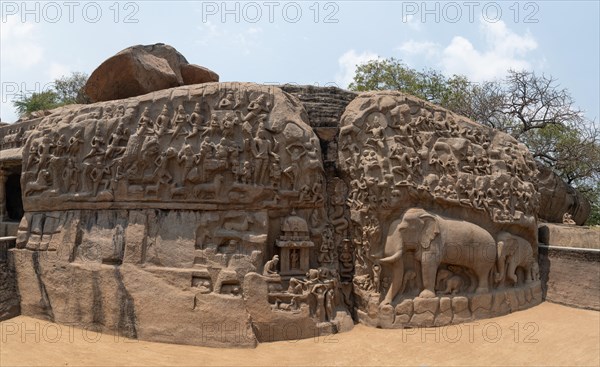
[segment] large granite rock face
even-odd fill
[[[258,341],[296,338],[298,334],[282,333],[255,335],[256,321],[268,329],[296,323],[305,337],[320,332],[348,329],[349,311],[336,287],[340,282],[333,259],[337,249],[323,238],[326,231],[325,181],[318,138],[308,125],[305,109],[295,98],[275,87],[234,83],[219,83],[176,88],[129,99],[58,109],[41,121],[24,148],[22,183],[26,213],[19,228],[15,258],[23,314],[121,332],[128,336],[149,340],[216,346],[252,346]],[[260,297],[246,287],[246,275],[255,274],[249,284],[266,289]],[[313,248],[323,243],[329,260],[315,257]],[[275,254],[281,258],[281,264],[270,262],[279,273],[262,269]],[[294,277],[302,278],[290,292],[285,290]]]
[[[539,215],[540,219],[553,223],[563,223],[563,215],[567,213],[571,214],[573,220],[579,225],[583,225],[587,220],[591,211],[591,206],[589,201],[577,190],[566,183],[550,169],[538,163],[539,174],[538,175],[538,189],[541,195]]]
[[[14,257],[23,314],[150,340],[214,346],[252,346],[259,342],[302,338],[352,329],[354,313],[359,322],[378,327],[437,326],[499,315],[535,305],[542,300],[536,261],[538,193],[533,182],[538,170],[526,148],[507,135],[476,124],[436,106],[400,93],[386,92],[356,94],[333,88],[276,87],[243,83],[211,83],[159,91],[134,98],[56,109],[36,123],[24,146],[22,184],[26,215],[20,223]]]
[[[108,101],[137,96],[173,87],[219,81],[219,76],[214,72],[206,68],[197,65],[189,64],[185,57],[171,46],[158,43],[153,45],[139,45],[126,48],[102,63],[90,76],[85,86],[85,91],[92,101]]]
[[[526,148],[508,135],[477,124],[439,107],[398,92],[370,92],[361,94],[349,104],[342,118],[339,136],[338,164],[347,187],[352,233],[348,232],[348,246],[355,255],[353,278],[359,320],[372,325],[386,328],[441,325],[500,314],[541,303],[541,294],[537,261],[537,230],[536,215],[539,204],[539,196],[533,183],[537,173],[535,162]],[[470,311],[443,309],[443,295],[465,297],[471,304]],[[493,307],[492,298],[499,300],[509,294],[514,298],[522,293],[529,296],[513,308]],[[407,300],[414,301],[414,310],[401,306]]]

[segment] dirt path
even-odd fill
[[[19,317],[0,323],[0,366],[75,366],[157,366],[162,365],[177,366],[308,366],[338,365],[343,366],[367,365],[374,366],[397,365],[457,365],[464,366],[503,365],[539,365],[600,366],[600,312],[575,309],[549,303],[544,303],[538,307],[497,318],[460,325],[438,328],[395,330],[381,330],[358,325],[351,332],[325,337],[288,342],[264,343],[253,349],[220,349],[155,343],[123,339],[106,334],[85,333],[81,330],[26,317]]]

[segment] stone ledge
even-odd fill
[[[406,299],[397,304],[391,317],[386,310],[392,306],[383,306],[378,316],[371,316],[361,311],[357,312],[359,322],[379,327],[392,329],[399,328],[444,326],[503,315],[535,306],[542,302],[542,290],[540,281],[536,281],[518,288],[502,289],[490,293],[453,296],[447,295],[430,298],[422,298]]]
[[[600,230],[592,229],[589,227],[585,227],[557,224],[545,223],[538,226],[539,234],[539,242],[549,246],[556,247],[583,248],[596,249],[600,250]]]

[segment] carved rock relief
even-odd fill
[[[100,103],[84,107],[64,108],[44,118],[30,137],[25,148],[22,180],[26,210],[61,209],[124,208],[157,207],[171,209],[229,209],[244,207],[269,208],[309,207],[322,205],[324,184],[320,148],[317,138],[307,124],[305,111],[292,97],[274,88],[223,83],[199,87],[178,88],[171,93],[160,92],[126,100]]]
[[[355,269],[353,281],[360,321],[382,327],[423,326],[441,325],[481,316],[472,314],[453,317],[451,307],[440,311],[437,306],[441,296],[460,296],[469,302],[482,295],[490,295],[484,306],[488,315],[500,311],[492,309],[492,295],[514,289],[538,294],[539,276],[533,265],[537,256],[536,217],[539,201],[535,178],[537,174],[536,164],[525,146],[507,135],[474,123],[451,112],[420,100],[397,92],[370,92],[362,94],[350,103],[342,117],[338,141],[338,164],[349,187],[347,202],[351,213],[351,240],[354,245]],[[404,306],[408,300],[416,304],[431,303],[431,309],[414,311],[412,307]],[[538,304],[542,298],[530,296],[524,304]]]
[[[273,87],[236,83],[225,83],[175,88],[130,99],[57,109],[40,121],[30,135],[24,148],[22,184],[26,214],[20,225],[15,253],[19,269],[25,314],[126,333],[130,337],[179,343],[222,346],[254,345],[258,341],[294,339],[350,329],[353,325],[349,309],[351,272],[344,271],[345,287],[337,271],[338,249],[336,241],[348,226],[344,219],[345,196],[336,188],[337,197],[330,204],[319,141],[309,125],[303,106],[293,97]],[[274,329],[296,325],[303,335],[291,334]],[[121,293],[118,299],[107,296],[116,289]],[[160,290],[167,299],[157,299],[154,290]],[[209,324],[212,338],[206,338],[205,324]],[[261,275],[265,267],[272,267],[272,274]],[[275,265],[268,265],[274,256],[282,259]],[[223,328],[234,331],[221,338]]]
[[[130,99],[63,107],[40,119],[30,131],[24,147],[22,185],[26,214],[20,225],[15,253],[24,314],[118,331],[139,339],[216,346],[253,346],[256,342],[295,339],[352,329],[353,320],[380,327],[427,326],[450,324],[509,312],[540,303],[539,272],[532,260],[537,256],[535,215],[539,201],[535,179],[536,167],[525,147],[510,137],[412,97],[392,92],[363,93],[350,103],[341,119],[337,145],[337,163],[331,150],[324,166],[319,140],[308,124],[306,112],[298,100],[276,88],[245,83],[217,83],[169,89]]]

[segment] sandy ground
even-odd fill
[[[154,343],[125,339],[106,334],[98,334],[26,317],[19,317],[0,323],[0,366],[126,366],[157,366],[161,365],[202,366],[315,366],[338,365],[342,366],[427,365],[452,365],[471,366],[500,365],[504,366],[537,365],[600,366],[600,312],[576,309],[544,302],[541,306],[502,317],[449,327],[399,330],[381,330],[358,325],[351,332],[324,337],[288,342],[263,343],[255,349],[222,349]]]

